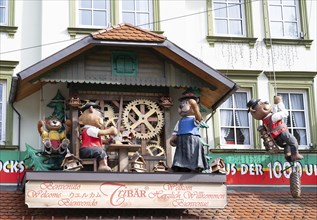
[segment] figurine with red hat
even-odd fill
[[[206,159],[204,150],[203,145],[200,139],[199,125],[202,120],[202,116],[200,112],[199,103],[199,97],[192,92],[183,92],[183,96],[179,99],[180,103],[178,110],[179,114],[181,118],[177,123],[174,129],[170,142],[172,146],[176,147],[176,149],[172,166],[172,170],[175,172],[200,172],[208,168],[207,160]]]
[[[290,162],[294,162],[294,161],[303,159],[303,157],[298,151],[298,143],[296,138],[289,132],[288,127],[283,121],[283,117],[288,117],[288,112],[285,108],[281,108],[279,112],[272,111],[272,107],[269,102],[258,99],[251,99],[247,104],[248,112],[250,112],[253,118],[257,120],[262,120],[263,124],[267,131],[272,137],[278,146],[284,148],[285,159]]]

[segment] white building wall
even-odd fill
[[[274,45],[272,49],[266,47],[263,41],[264,35],[263,9],[262,1],[252,1],[253,33],[258,39],[253,48],[247,44],[237,43],[217,43],[213,46],[209,45],[206,39],[207,33],[207,5],[205,0],[160,0],[160,9],[161,29],[169,40],[216,69],[231,70],[282,71],[317,71],[316,42],[316,15],[317,1],[307,1],[307,9],[310,39],[314,40],[310,48],[303,46]],[[67,30],[69,26],[69,0],[63,0],[54,1],[48,0],[28,0],[26,1],[15,1],[15,24],[18,28],[17,32],[12,39],[6,33],[0,33],[0,45],[1,51],[0,60],[14,60],[20,62],[14,71],[15,74],[20,71],[75,42],[75,40],[71,40]],[[36,104],[40,99],[39,92],[15,104],[17,109],[22,116],[21,120],[23,136],[20,144],[28,143],[35,146],[39,144],[39,136],[34,140],[34,133],[37,133],[34,121],[38,120],[41,114],[41,107]],[[260,98],[269,99],[268,92],[268,80],[264,74],[260,74],[258,91]],[[49,91],[54,91],[55,85],[45,86],[45,95]],[[17,131],[18,125],[17,114],[14,114],[14,131]],[[62,93],[67,99],[66,88],[62,84]],[[18,143],[18,138],[15,133],[14,143]],[[315,79],[315,100],[317,93]],[[52,99],[48,96],[44,99]]]

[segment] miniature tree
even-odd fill
[[[33,168],[34,171],[48,171],[53,165],[48,163],[48,158],[40,152],[42,151],[40,150],[34,149],[34,148],[27,144],[26,145],[26,154],[24,160],[26,161],[28,169],[29,168]]]
[[[51,116],[51,117],[55,117],[63,121],[65,118],[65,99],[62,95],[58,89],[56,96],[49,102],[51,103],[47,104],[47,107],[53,108],[54,110]]]

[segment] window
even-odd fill
[[[110,0],[79,0],[78,5],[78,26],[100,26],[107,27],[111,23],[110,18]],[[152,29],[153,17],[153,9],[151,0],[125,0],[121,1],[122,15],[122,22],[130,23],[136,26],[140,26],[143,28]]]
[[[135,53],[131,52],[113,52],[112,55],[112,74],[115,75],[134,76],[136,76],[138,71],[138,65],[137,56]]]
[[[17,30],[17,27],[14,26],[14,8],[15,0],[0,0],[0,32],[3,32],[8,33],[9,37],[13,37]]]
[[[299,144],[299,145],[306,146],[310,143],[309,136],[308,127],[309,129],[308,122],[307,117],[308,117],[306,112],[308,111],[307,104],[307,97],[305,91],[283,92],[281,91],[277,93],[282,96],[285,107],[289,112],[289,116],[288,117],[284,119],[284,121],[287,125],[289,128],[290,133],[292,133],[296,138]]]
[[[0,24],[3,25],[7,25],[8,21],[7,23],[8,17],[8,1],[6,0],[0,0]]]
[[[5,135],[6,123],[5,118],[6,120],[6,85],[5,81],[0,80],[0,145],[5,144],[6,139]]]
[[[317,112],[315,107],[316,105],[314,82],[316,76],[316,72],[294,72],[283,71],[279,72],[265,72],[265,74],[269,80],[269,86],[270,96],[273,99],[276,89],[278,94],[282,95],[285,107],[289,112],[289,117],[285,119],[285,123],[289,126],[289,130],[298,140],[300,149],[309,149],[311,144],[314,145],[317,143]],[[276,77],[276,82],[273,80],[274,74]]]
[[[270,29],[271,37],[281,37],[296,38],[300,38],[300,20],[298,3],[296,0],[292,0],[272,1],[270,0],[268,4],[269,4],[269,17]]]
[[[278,44],[286,44],[305,45],[308,49],[313,41],[309,39],[308,25],[306,7],[306,1],[300,0],[263,0],[264,8],[264,14],[265,34],[266,36],[264,40],[267,46],[269,46],[273,43]]]
[[[220,127],[220,143],[222,147],[230,146],[236,148],[246,148],[250,147],[252,141],[251,130],[251,121],[250,114],[248,114],[246,106],[247,101],[250,99],[250,92],[242,89],[235,93],[221,105],[219,109]]]
[[[18,65],[19,61],[14,61],[0,60],[0,145],[12,145],[12,141],[13,121],[13,110],[11,106],[7,104],[7,98],[11,84],[12,80],[12,76],[14,68]]]
[[[96,26],[107,27],[110,22],[110,4],[109,0],[79,0],[78,3],[78,19],[77,21],[79,26]]]
[[[257,38],[253,38],[252,17],[251,0],[207,0],[208,31],[207,41],[212,45],[216,42],[236,42],[249,43],[252,47],[255,43]]]
[[[150,29],[152,30],[153,16],[152,1],[150,0],[125,0],[123,1],[122,2],[122,21],[125,22],[132,24],[136,26],[140,26],[141,28]]]
[[[160,27],[159,4],[159,0],[126,0],[122,1],[116,0],[70,0],[69,3],[70,17],[68,31],[71,37],[75,38],[77,34],[89,34],[102,28],[106,28],[110,25],[116,25],[123,22],[126,22],[136,26],[156,32],[161,34]]]
[[[239,1],[233,0],[214,0],[213,2],[214,20],[215,34],[222,35],[246,36],[245,29],[245,18],[243,5],[244,1],[243,0]]]

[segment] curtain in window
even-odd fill
[[[284,105],[286,109],[290,109],[289,100],[288,94],[282,93],[284,94],[277,94],[283,97],[282,98]],[[289,124],[288,120],[288,117],[284,117],[283,120],[285,124],[289,125],[288,122]]]
[[[298,110],[304,110],[304,107],[303,98],[302,94],[293,94],[291,95],[292,111],[293,109],[292,113],[293,127],[306,127],[304,113],[303,111],[295,111]],[[306,133],[304,129],[294,129],[294,133],[295,132],[298,134],[294,136],[300,137],[298,141],[300,145],[306,145]]]
[[[236,114],[237,125],[240,127],[247,127],[249,126],[248,119],[248,112],[245,110],[238,110],[235,112]],[[236,93],[235,96],[235,102],[236,108],[245,108],[245,104],[247,99],[246,94],[247,93]],[[242,144],[248,145],[250,144],[249,129],[244,128],[240,128],[240,130],[244,137],[244,143]]]
[[[219,112],[221,112],[220,116],[221,126],[231,126],[232,124],[232,110],[222,110]],[[226,140],[225,140],[229,134],[230,130],[230,128],[221,128],[221,143],[224,144],[226,143]],[[232,108],[232,97],[230,97],[226,102],[222,104],[221,108]]]

